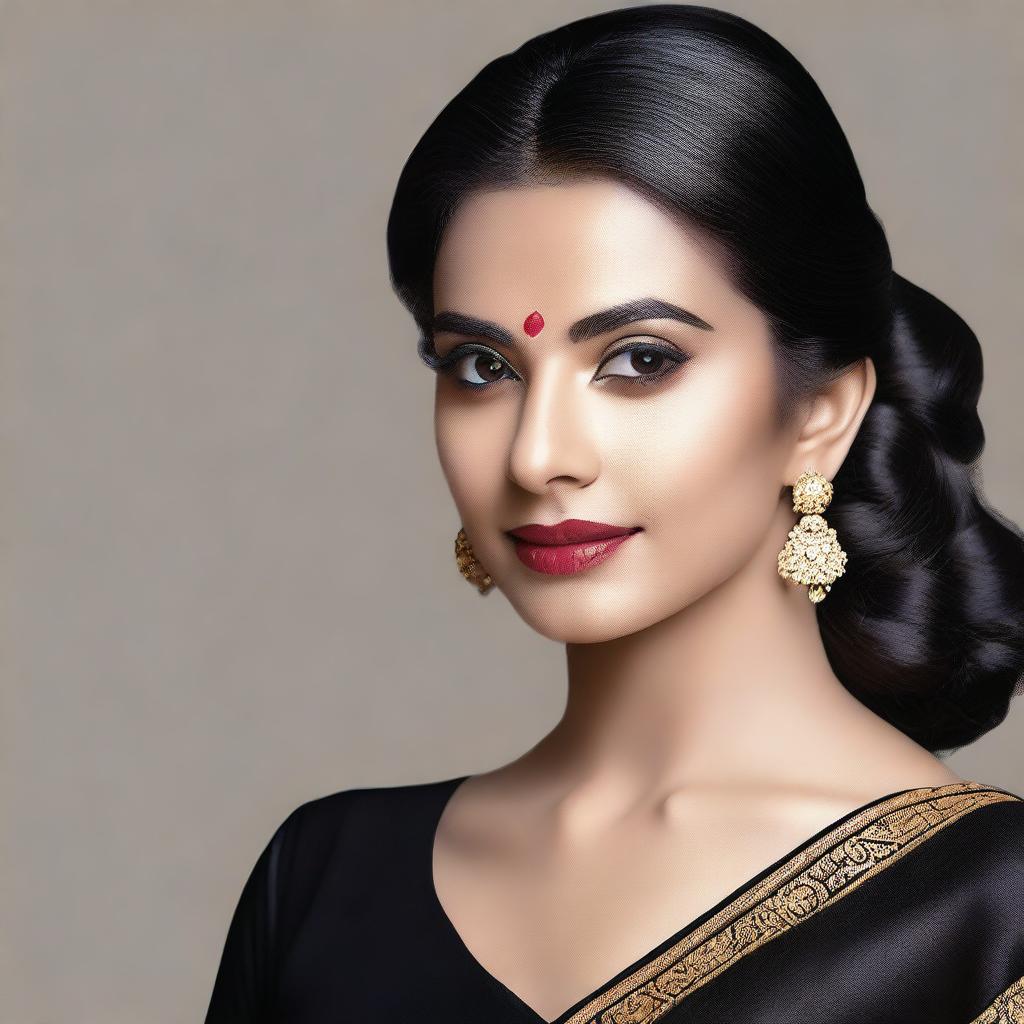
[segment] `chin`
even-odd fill
[[[550,591],[544,595],[530,594],[526,588],[510,588],[503,592],[524,622],[540,635],[557,642],[579,644],[608,642],[641,631],[670,615],[674,609],[657,609],[645,605],[644,596],[650,597],[650,590],[645,587],[646,594],[635,594],[620,582],[603,587],[576,586],[571,590]]]

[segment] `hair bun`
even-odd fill
[[[1021,692],[1024,658],[1024,540],[1018,527],[984,503],[975,471],[986,438],[976,410],[982,382],[982,353],[977,337],[959,315],[932,294],[894,273],[891,349],[877,360],[877,391],[848,456],[836,478],[836,498],[829,517],[851,553],[845,588],[836,588],[818,612],[824,641],[834,669],[859,699],[933,752],[965,746],[1004,720],[1013,694]]]
[[[950,455],[961,463],[973,463],[980,455],[986,441],[977,411],[983,376],[982,351],[976,335],[956,312],[932,294],[898,274],[892,273],[893,315],[891,334],[891,365],[884,368],[887,400],[900,402],[932,432],[938,444]]]

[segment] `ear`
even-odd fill
[[[836,475],[851,447],[875,392],[877,380],[874,364],[870,357],[866,357],[846,369],[811,400],[807,417],[793,446],[789,460],[785,467],[786,477],[783,483],[790,486],[805,469],[811,468],[830,480]]]

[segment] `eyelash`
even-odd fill
[[[418,349],[421,360],[437,373],[452,376],[458,386],[473,390],[483,390],[502,380],[512,379],[504,376],[496,380],[479,383],[467,381],[454,375],[453,371],[468,355],[477,354],[491,357],[508,368],[507,360],[491,350],[477,345],[460,345],[443,357],[438,357],[434,351],[432,341],[428,338],[421,338]],[[646,386],[666,378],[675,372],[689,357],[672,347],[647,343],[637,343],[618,350],[607,358],[601,365],[602,366],[624,354],[639,351],[653,352],[665,357],[669,364],[667,368],[649,373],[632,375],[612,374],[603,379],[615,379]]]

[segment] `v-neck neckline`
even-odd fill
[[[549,1021],[485,967],[468,947],[441,903],[434,880],[433,865],[434,846],[441,818],[455,791],[472,775],[462,775],[443,782],[439,804],[430,820],[426,845],[426,876],[429,900],[440,921],[469,967],[529,1024],[579,1024],[574,1018],[590,1005],[599,1001],[622,983],[644,973],[644,969],[706,924],[741,902],[744,896],[816,845],[825,844],[826,839],[856,819],[869,816],[874,820],[893,808],[904,807],[920,801],[958,794],[991,793],[995,800],[1020,798],[997,787],[969,780],[957,781],[933,787],[913,787],[892,792],[866,802],[839,817],[799,843],[735,889],[714,905],[670,935]],[[979,802],[965,807],[961,813],[979,806]],[[580,1015],[579,1022],[592,1018]]]

